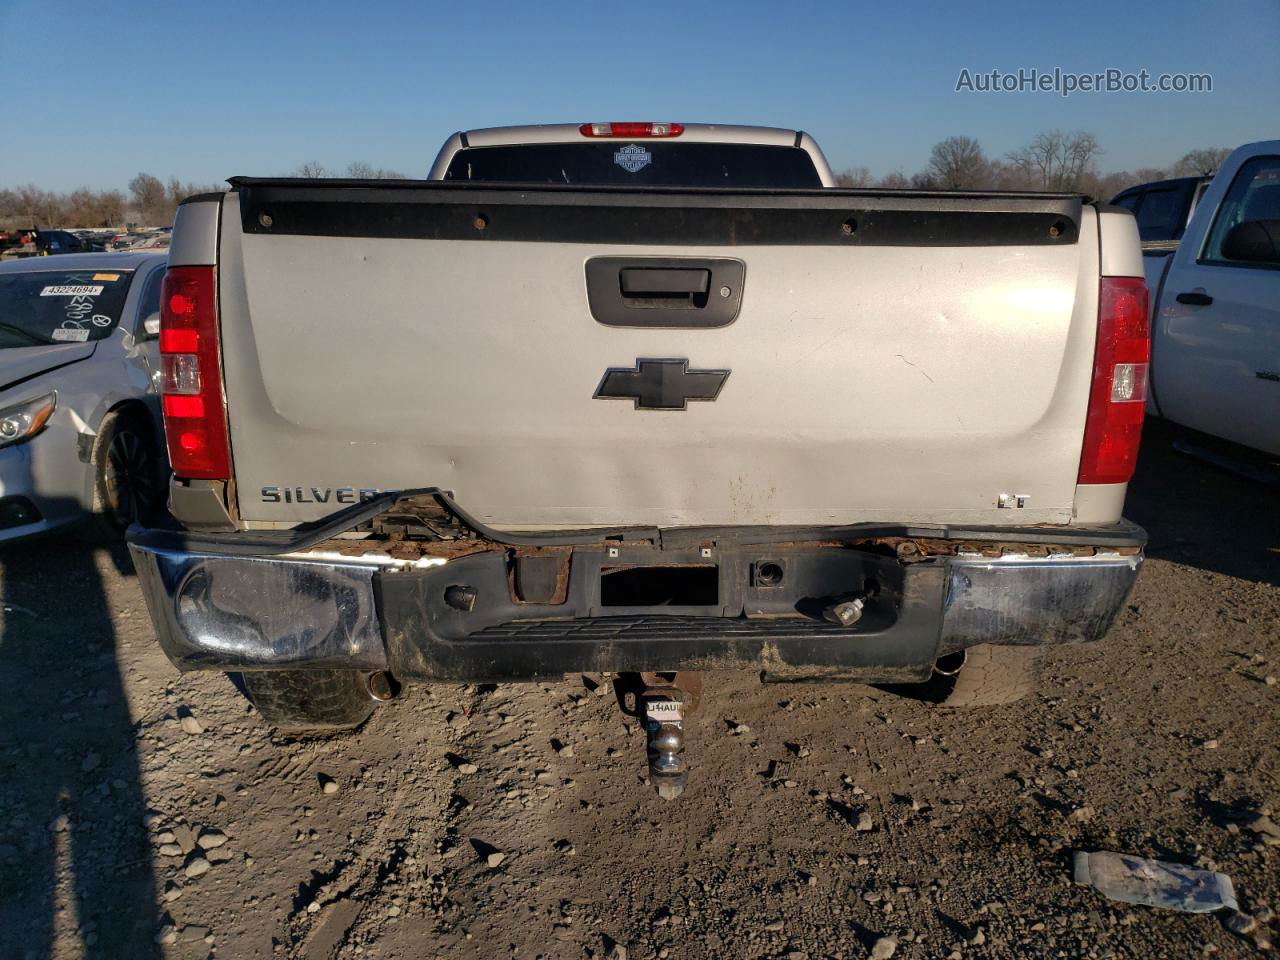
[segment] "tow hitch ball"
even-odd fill
[[[645,725],[650,782],[661,799],[672,800],[682,795],[688,780],[688,767],[685,755],[685,719],[700,699],[701,675],[688,673],[670,674],[641,674],[644,686],[640,699],[641,714]]]
[[[687,783],[688,771],[684,756],[683,705],[681,700],[664,693],[646,691],[644,703],[650,781],[659,796],[665,799],[675,799],[682,794]]]

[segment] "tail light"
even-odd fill
[[[1150,330],[1147,287],[1141,277],[1103,277],[1100,284],[1098,323],[1092,380],[1078,481],[1083,484],[1107,484],[1128,482],[1135,469],[1144,415],[1150,354]]]
[[[162,283],[160,345],[162,368],[161,393],[168,453],[175,475],[185,478],[230,479],[230,457],[222,383],[214,268],[210,267],[169,267]]]
[[[677,123],[622,122],[624,123],[583,123],[579,128],[581,134],[586,137],[605,138],[671,138],[680,136],[684,131],[684,125]]]

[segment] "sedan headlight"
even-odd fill
[[[45,396],[5,408],[0,410],[0,447],[7,446],[35,436],[45,427],[56,406],[56,392]]]

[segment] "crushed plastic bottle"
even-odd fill
[[[1179,864],[1149,859],[1107,851],[1087,852],[1080,851],[1074,854],[1074,879],[1076,883],[1092,886],[1108,898],[1119,901],[1191,913],[1211,912],[1223,909],[1238,910],[1233,883],[1227,875]]]

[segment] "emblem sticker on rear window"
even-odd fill
[[[44,286],[39,296],[65,296],[78,297],[85,296],[94,297],[102,294],[104,287],[99,285],[62,285],[58,286]]]
[[[54,329],[50,334],[51,340],[58,341],[83,342],[88,341],[89,333],[87,329],[75,327],[63,327]]]
[[[644,148],[635,144],[630,144],[614,152],[615,163],[630,173],[636,173],[650,163],[652,159],[652,154]]]

